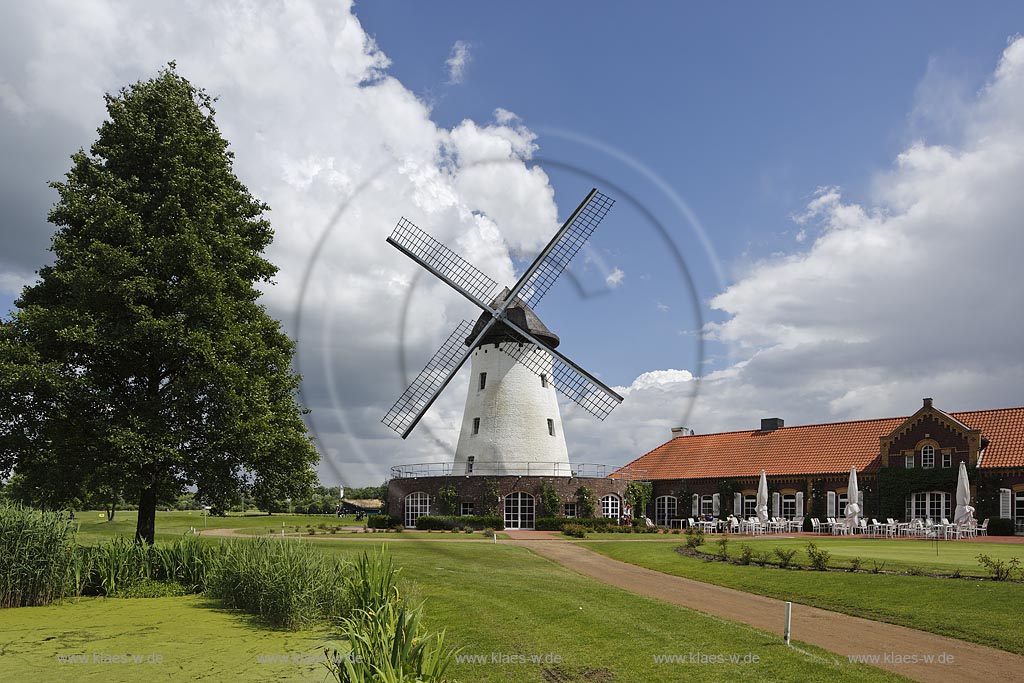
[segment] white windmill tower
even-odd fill
[[[609,210],[614,201],[593,189],[512,288],[506,288],[496,297],[497,283],[403,217],[387,241],[477,305],[483,311],[476,322],[462,321],[381,421],[406,438],[467,359],[471,359],[472,375],[452,473],[474,475],[510,475],[571,476],[555,389],[602,420],[622,401],[622,397],[556,350],[560,339],[546,328],[533,311]]]

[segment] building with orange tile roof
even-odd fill
[[[936,408],[928,397],[912,416],[786,427],[780,418],[762,419],[760,429],[698,435],[687,429],[674,429],[672,439],[625,465],[632,471],[644,471],[654,488],[650,513],[658,524],[671,524],[674,520],[709,515],[722,518],[731,514],[743,518],[753,516],[757,482],[762,470],[767,474],[771,496],[771,516],[791,519],[841,517],[846,504],[846,487],[851,467],[858,471],[861,504],[866,518],[952,518],[959,463],[967,463],[973,499],[979,517],[1013,517],[1024,532],[1024,407],[949,413]]]

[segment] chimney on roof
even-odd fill
[[[923,404],[925,408],[931,408],[933,403],[933,399],[929,397],[923,399]]]
[[[692,436],[694,433],[694,431],[685,427],[672,427],[671,430],[673,439],[688,436]]]
[[[784,427],[784,420],[780,418],[762,418],[760,431],[765,432],[770,432]]]

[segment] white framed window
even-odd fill
[[[756,495],[746,495],[743,499],[743,518],[746,519],[757,516],[756,505]]]
[[[845,517],[846,511],[846,506],[848,502],[848,493],[837,493],[837,506],[836,513],[837,517]]]
[[[578,516],[577,507],[577,503],[573,502],[569,503],[563,503],[563,516],[566,518],[575,518]]]
[[[602,516],[605,518],[618,519],[621,515],[621,502],[618,496],[611,494],[602,497],[601,502]]]
[[[712,495],[702,495],[700,501],[700,514],[701,516],[713,514],[714,506],[714,500]]]
[[[1015,527],[1015,531],[1024,531],[1024,491],[1017,491],[1015,495],[1014,513]]]
[[[914,459],[915,461],[914,455],[906,455],[905,458],[905,469],[914,469]]]
[[[675,496],[660,496],[655,499],[655,524],[663,526],[668,526],[671,520],[677,518],[678,500]]]
[[[547,388],[548,386],[548,378],[546,374],[541,374],[540,376],[542,389],[543,388]]]
[[[930,445],[926,445],[921,449],[922,464],[922,468],[929,469],[934,468],[935,460],[935,451],[934,447]]]
[[[951,467],[952,455],[950,452],[942,453],[942,467],[947,468]]]
[[[911,494],[907,499],[907,518],[930,519],[934,522],[938,522],[943,518],[949,519],[951,515],[951,496],[948,492],[932,491]]]
[[[474,514],[474,502],[460,502],[460,516],[470,516]]]
[[[486,388],[487,373],[482,371],[479,375],[479,379],[478,390],[482,391]]]
[[[782,517],[790,520],[796,517],[796,494],[787,494],[782,496],[781,503],[781,509]]]
[[[406,528],[414,528],[418,517],[430,514],[431,502],[431,498],[426,492],[415,492],[406,496],[405,501],[404,523]]]
[[[478,417],[474,417],[473,420],[472,435],[476,435],[479,434],[480,426],[481,419]]]
[[[547,429],[550,436],[555,436],[555,430],[554,423],[553,419],[548,418],[547,421]]]
[[[534,497],[528,493],[520,492],[514,492],[507,495],[504,500],[504,516],[506,529],[534,529],[535,510]]]

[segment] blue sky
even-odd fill
[[[266,306],[299,341],[304,400],[322,452],[324,482],[378,483],[395,463],[450,460],[466,391],[464,376],[452,385],[411,438],[402,442],[378,422],[406,382],[399,358],[414,372],[472,307],[433,283],[383,240],[403,214],[506,284],[594,184],[618,201],[590,245],[536,311],[563,340],[562,351],[622,391],[627,400],[603,424],[565,404],[562,415],[572,461],[620,464],[659,444],[682,421],[699,432],[752,428],[761,417],[780,416],[792,424],[910,414],[927,395],[948,411],[1024,404],[1024,322],[1006,312],[1022,310],[1024,143],[1024,8],[1018,3],[628,3],[315,2],[243,6],[233,2],[76,3],[48,0],[0,8],[0,199],[5,211],[0,269],[0,309],[5,310],[45,260],[52,228],[44,220],[55,195],[45,184],[66,172],[72,151],[89,146],[104,115],[102,95],[154,73],[172,59],[180,72],[218,97],[218,124],[235,152],[237,174],[271,209],[276,238],[268,256],[282,268],[277,285],[266,290]],[[300,330],[295,327],[301,281],[312,266]],[[694,283],[691,288],[671,250],[679,251]]]
[[[621,180],[650,204],[688,254],[702,302],[718,293],[720,285],[688,227],[644,181],[624,172],[622,163],[542,131],[566,131],[609,144],[647,166],[685,199],[708,232],[728,280],[754,260],[800,248],[791,216],[801,212],[819,185],[842,186],[845,196],[861,197],[874,173],[885,168],[906,144],[923,135],[941,143],[947,135],[939,124],[912,115],[920,89],[940,82],[965,96],[978,89],[989,76],[1007,39],[1024,26],[1024,9],[1017,3],[987,3],[983,11],[961,3],[907,2],[842,6],[819,3],[548,3],[542,8],[502,4],[390,2],[357,4],[356,14],[392,61],[391,72],[432,106],[434,121],[448,128],[467,118],[485,122],[498,106],[515,112],[539,135],[540,155],[574,163],[608,179]],[[633,244],[636,226],[647,224],[621,203],[592,243],[619,255],[632,291],[581,304],[571,289],[553,293],[539,312],[567,338],[567,351],[588,359],[587,366],[614,382],[627,383],[649,365],[693,368],[692,344],[678,345],[680,333],[695,329],[686,291],[669,263],[646,269],[645,262],[657,258],[655,243]],[[604,315],[643,331],[636,354],[624,355],[599,346],[570,345],[575,331],[583,341],[596,332],[587,320]],[[563,216],[589,186],[578,174],[552,172]],[[443,65],[456,41],[468,42],[471,58],[461,84],[451,85]],[[710,368],[722,367],[726,351],[711,343],[707,350]],[[654,300],[673,305],[671,315],[658,314]],[[636,275],[653,270],[657,282],[639,283]],[[705,307],[702,314],[713,320],[721,314]]]

